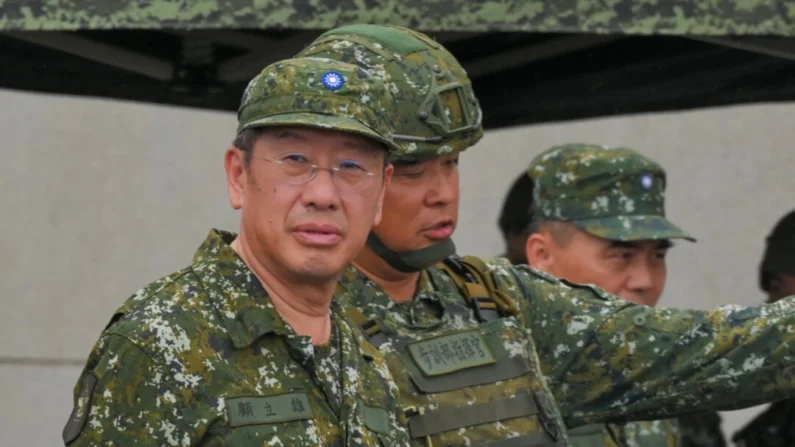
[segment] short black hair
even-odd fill
[[[530,209],[532,204],[533,190],[533,182],[526,172],[523,172],[514,182],[507,194],[504,201],[499,219],[498,224],[504,236],[521,233],[528,229],[530,222]]]
[[[232,143],[233,146],[241,150],[244,154],[244,166],[246,169],[250,166],[250,162],[253,154],[254,147],[262,135],[265,131],[265,128],[249,128],[251,129],[246,129],[237,134],[237,135]]]

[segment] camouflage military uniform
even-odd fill
[[[625,422],[621,424],[591,424],[569,429],[569,436],[573,447],[598,447],[602,446],[615,447],[662,447],[681,446],[680,431],[675,419],[666,420]]]
[[[725,306],[710,312],[651,308],[624,302],[592,286],[579,285],[556,279],[526,266],[513,267],[503,259],[484,260],[505,294],[515,299],[520,314],[483,325],[511,327],[531,336],[536,346],[535,355],[527,355],[527,375],[538,368],[533,363],[538,361],[567,424],[573,427],[589,423],[638,419],[664,418],[687,412],[715,409],[727,410],[751,406],[795,393],[795,370],[790,363],[795,337],[787,328],[795,323],[795,302],[789,299],[775,304],[752,308]],[[363,278],[353,268],[346,272],[342,283],[354,305],[381,327],[381,332],[395,340],[380,346],[400,387],[403,400],[429,411],[442,407],[435,400],[443,398],[416,385],[417,370],[411,357],[401,356],[406,365],[400,367],[394,353],[403,338],[420,339],[432,334],[480,328],[481,324],[471,307],[466,315],[455,314],[449,310],[453,305],[461,309],[466,300],[456,289],[449,277],[435,267],[426,270],[415,299],[405,305],[392,302],[376,284]],[[479,439],[508,423],[504,422],[455,428],[454,434]],[[470,403],[477,400],[472,390],[462,389],[457,392],[470,396]],[[520,356],[533,352],[529,345],[521,345]],[[501,388],[504,377],[487,375]]]
[[[555,279],[526,266],[512,267],[506,260],[484,260],[506,296],[519,306],[518,316],[483,322],[448,276],[436,268],[426,269],[414,300],[401,304],[393,303],[378,286],[352,269],[345,274],[343,284],[355,306],[382,329],[374,333],[371,325],[365,325],[372,341],[383,333],[384,341],[380,346],[401,389],[404,401],[431,414],[453,407],[451,394],[431,393],[417,385],[423,373],[410,364],[416,359],[397,351],[408,349],[404,339],[421,340],[442,333],[453,333],[512,320],[532,336],[537,348],[536,355],[526,355],[531,366],[536,356],[568,424],[574,427],[587,423],[638,418],[653,418],[713,408],[734,408],[776,398],[770,384],[776,382],[786,393],[792,393],[793,370],[788,365],[787,331],[779,325],[793,320],[793,302],[781,303],[784,307],[742,308],[728,305],[712,312],[659,309],[627,303],[596,288]],[[434,443],[462,439],[473,442],[499,438],[501,428],[515,424],[519,429],[529,421],[513,420],[490,423],[481,418],[480,425],[452,425],[450,433],[432,433]],[[656,216],[662,215],[662,202],[662,191],[643,197],[643,204],[652,208],[632,208]],[[628,445],[649,445],[635,435],[647,433],[622,429],[615,439]],[[664,224],[662,219],[651,219],[652,228],[667,237],[688,234]],[[452,391],[469,396],[474,403],[485,399],[464,388]],[[625,219],[636,227],[647,223],[646,219]],[[603,219],[598,228],[606,234],[612,230]],[[504,387],[503,377],[491,376],[498,387]],[[504,399],[512,395],[512,388],[505,386]],[[621,199],[615,201],[626,208],[634,206]],[[634,180],[648,184],[641,172]],[[615,231],[630,236],[624,225]],[[662,187],[653,178],[650,187]],[[777,361],[767,356],[780,352]],[[771,340],[757,331],[770,332]],[[642,428],[655,425],[650,423],[634,426]]]
[[[392,301],[378,286],[351,267],[344,275],[341,285],[343,307],[353,306],[373,321],[367,326],[371,342],[379,346],[399,387],[404,405],[408,408],[409,428],[416,445],[425,445],[426,437],[430,445],[480,445],[498,439],[511,438],[516,445],[535,445],[542,446],[565,445],[563,424],[541,376],[540,365],[530,334],[524,329],[523,320],[514,318],[498,319],[482,324],[446,274],[437,269],[428,269],[422,274],[420,290],[414,300],[399,304]]]
[[[197,252],[191,266],[153,282],[135,294],[117,311],[93,348],[75,391],[75,407],[62,433],[66,445],[176,445],[365,446],[407,445],[408,441],[398,404],[398,393],[383,358],[333,303],[329,310],[331,331],[329,344],[315,347],[310,336],[299,336],[281,316],[258,278],[230,245],[236,235],[212,230]],[[269,126],[306,126],[362,135],[394,149],[388,116],[393,107],[390,94],[382,82],[358,67],[322,58],[282,60],[265,68],[245,89],[238,117],[238,131]]]
[[[334,330],[329,346],[313,346],[309,337],[297,335],[277,313],[260,282],[229,245],[235,235],[213,230],[199,249],[191,266],[156,281],[136,293],[119,309],[93,349],[75,393],[79,403],[64,433],[73,446],[106,445],[259,445],[388,446],[405,444],[405,432],[397,419],[397,392],[383,359],[369,343],[362,343],[360,332],[343,318],[337,305],[331,307]]]
[[[584,144],[567,144],[549,149],[536,156],[527,171],[534,184],[531,215],[535,221],[562,220],[571,222],[590,234],[612,240],[649,240],[675,238],[693,239],[665,218],[663,202],[665,183],[665,172],[659,164],[630,149],[608,148]],[[642,421],[608,425],[602,428],[586,426],[570,431],[575,447],[597,445],[596,439],[604,436],[604,445],[617,445],[631,447],[639,445],[677,447],[681,446],[680,432],[677,419],[659,421]]]
[[[417,445],[478,445],[495,442],[505,445],[557,445],[565,442],[561,420],[545,387],[529,335],[513,319],[500,320],[481,327],[472,317],[466,302],[460,300],[457,294],[433,292],[426,295],[420,294],[416,306],[406,310],[409,316],[385,315],[384,330],[395,336],[382,346],[401,389],[411,394],[403,401],[407,407],[408,423]],[[421,33],[394,27],[354,25],[334,30],[321,36],[301,52],[301,56],[328,57],[362,66],[383,78],[399,105],[400,112],[391,117],[396,126],[395,141],[401,143],[401,151],[394,160],[410,163],[462,150],[482,138],[482,114],[463,68],[441,45]],[[455,250],[451,240],[407,256],[390,251],[373,231],[367,244],[399,271],[412,271],[433,264]],[[364,293],[354,301],[366,303],[373,294],[352,269],[345,283],[352,293]],[[450,363],[444,367],[424,361],[433,352],[442,353]],[[441,308],[446,310],[440,321],[424,322]],[[379,303],[389,305],[390,299],[382,294]],[[451,335],[449,331],[461,328],[473,329]],[[419,337],[438,337],[433,339],[413,344]]]
[[[791,336],[780,324],[795,322],[795,303],[788,302],[764,308],[725,307],[710,313],[653,309],[624,302],[597,288],[563,282],[526,266],[514,267],[503,259],[478,259],[499,290],[488,294],[476,280],[467,279],[462,289],[446,269],[459,267],[463,260],[450,255],[451,241],[414,252],[395,253],[375,237],[367,245],[398,272],[421,272],[417,293],[409,303],[396,304],[379,286],[351,267],[344,275],[339,289],[342,305],[384,355],[400,388],[413,445],[568,446],[561,418],[571,426],[634,419],[653,419],[704,408],[746,406],[795,392],[795,371],[789,370]],[[395,160],[410,163],[465,150],[480,139],[482,132],[480,108],[463,69],[443,47],[426,36],[400,28],[360,25],[332,30],[308,46],[300,55],[334,58],[363,66],[384,79],[400,106],[393,120],[396,125],[395,140],[402,146]],[[443,260],[446,264],[428,267],[426,262]]]

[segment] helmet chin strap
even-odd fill
[[[392,268],[405,273],[411,273],[420,271],[437,263],[456,253],[456,248],[453,242],[450,238],[428,247],[418,250],[402,252],[397,252],[390,250],[372,230],[368,235],[367,244],[376,254],[387,262]]]

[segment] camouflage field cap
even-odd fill
[[[450,52],[426,35],[409,29],[393,26],[358,24],[333,29],[321,35],[297,56],[326,57],[361,66],[373,72],[385,82],[398,105],[391,118],[395,126],[394,140],[401,148],[392,158],[409,161],[419,161],[444,154],[463,151],[480,140],[483,135],[482,112],[466,72]]]
[[[284,60],[269,65],[249,83],[244,92],[238,112],[238,133],[246,129],[282,125],[305,126],[353,133],[376,139],[392,151],[399,149],[392,139],[393,127],[389,118],[394,112],[394,100],[382,81],[360,67],[325,58],[308,57]]]
[[[760,266],[760,285],[764,291],[766,288],[766,282],[763,277],[767,274],[786,274],[795,275],[795,211],[792,211],[779,220],[766,240],[766,247],[762,262]]]
[[[534,184],[531,212],[533,221],[556,220],[570,221],[586,232],[604,239],[626,241],[680,238],[695,241],[691,236],[665,218],[664,201],[666,174],[659,164],[633,150],[625,148],[608,148],[587,144],[567,144],[551,148],[540,154],[531,162],[528,172]]]

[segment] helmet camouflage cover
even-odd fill
[[[390,154],[391,161],[412,163],[427,160],[446,154],[461,152],[478,142],[483,137],[482,112],[466,72],[451,53],[428,36],[409,29],[393,26],[358,24],[333,29],[321,35],[295,57],[326,57],[362,67],[381,79],[395,100],[394,113],[389,118],[394,126],[393,140],[400,149]],[[400,252],[390,249],[373,230],[368,237],[367,245],[379,256],[395,269],[406,272],[419,271],[455,253],[455,246],[451,238],[419,250]]]
[[[482,112],[466,72],[451,53],[427,35],[401,27],[359,24],[337,28],[324,33],[296,56],[299,57],[313,56],[330,58],[358,65],[381,77],[397,103],[395,114],[391,117],[395,128],[394,140],[401,148],[392,158],[404,161],[419,161],[445,154],[463,151],[480,140],[483,135]]]

